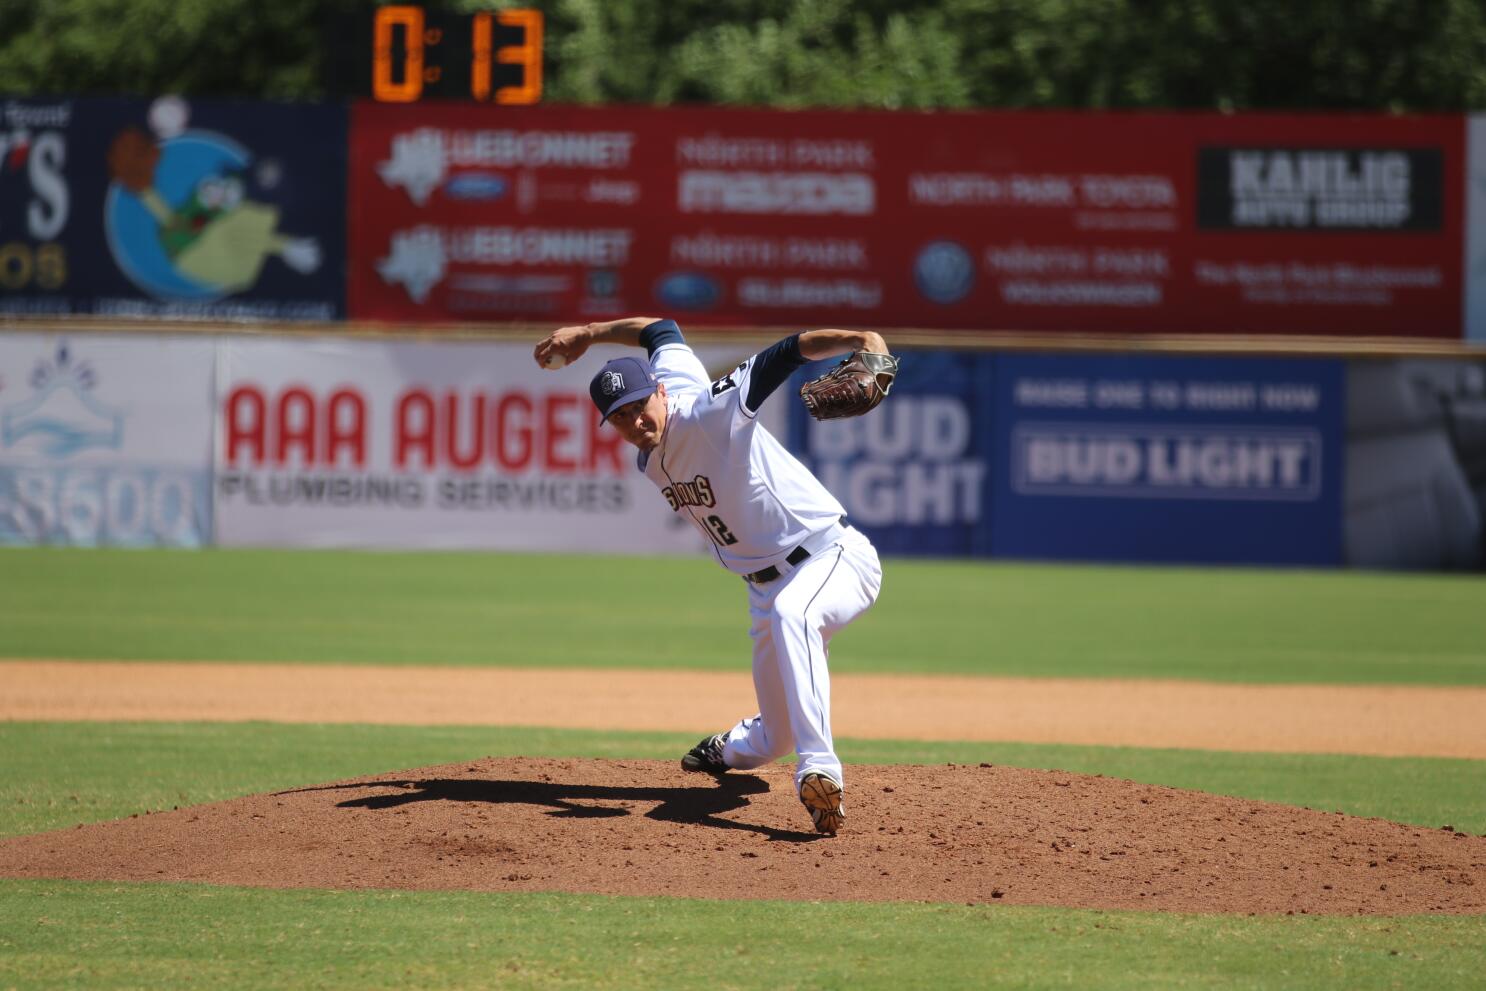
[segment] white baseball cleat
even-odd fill
[[[799,786],[800,799],[811,815],[817,832],[832,835],[836,834],[844,824],[845,817],[842,799],[843,789],[839,783],[823,773],[812,772],[805,775]]]

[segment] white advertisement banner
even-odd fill
[[[589,379],[605,360],[634,349],[596,346],[577,365],[550,373],[535,366],[528,344],[241,338],[220,344],[215,487],[216,534],[218,544],[664,553],[702,552],[702,537],[678,519],[635,466],[635,452],[612,428],[600,426],[587,391]],[[752,352],[747,347],[697,349],[708,370],[721,374]]]
[[[199,546],[211,540],[210,472],[214,341],[204,339],[0,334],[0,544],[46,544],[144,546]]]

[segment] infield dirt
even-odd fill
[[[833,838],[814,835],[785,765],[717,777],[685,773],[673,762],[504,758],[403,771],[0,841],[0,876],[214,883],[271,887],[535,890],[736,899],[926,901],[1237,913],[1353,914],[1486,913],[1486,838],[1086,775],[990,766],[854,766],[849,769],[846,831]]]
[[[1486,759],[1486,686],[1220,684],[1172,680],[1058,679],[832,674],[833,728],[838,738],[1023,742],[1275,752]],[[708,734],[733,723],[754,700],[747,672],[650,671],[27,660],[0,660],[0,719],[326,722],[413,725],[493,725]]]

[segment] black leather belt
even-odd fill
[[[781,574],[777,566],[770,566],[756,572],[742,576],[746,582],[757,584],[764,584],[777,580]],[[795,566],[808,558],[811,554],[801,545],[793,550],[786,559],[791,566]]]
[[[741,576],[745,581],[754,584],[764,584],[777,580],[782,574],[777,566],[770,566],[753,573]],[[811,556],[811,552],[802,545],[796,547],[786,558],[787,563],[792,567],[796,566]],[[849,526],[847,516],[842,515],[836,523],[843,528]],[[821,531],[814,536],[822,536],[827,531]]]

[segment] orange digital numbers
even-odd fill
[[[483,102],[489,99],[491,91],[492,19],[491,13],[478,13],[473,16],[472,31],[471,95],[474,100]]]
[[[502,47],[498,53],[498,61],[505,64],[522,66],[522,81],[519,85],[502,87],[496,93],[496,103],[512,105],[530,105],[540,101],[542,89],[543,14],[533,9],[512,9],[499,12],[498,17],[502,25],[523,29],[522,44]]]
[[[393,5],[377,8],[374,24],[372,92],[376,101],[404,103],[417,101],[422,95],[424,80],[424,13],[421,7],[406,5]],[[404,40],[404,54],[401,66],[394,67],[392,56],[394,33],[397,28],[402,28]],[[394,68],[399,68],[401,73],[394,73]],[[400,82],[393,77],[400,74]]]
[[[411,103],[425,98],[468,99],[510,105],[528,105],[540,102],[543,86],[542,54],[545,16],[539,10],[522,8],[465,15],[435,11],[426,13],[423,7],[411,4],[395,4],[375,10],[372,43],[372,97],[379,102]]]

